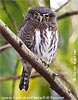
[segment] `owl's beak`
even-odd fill
[[[43,18],[43,16],[39,16],[40,24],[42,22]]]

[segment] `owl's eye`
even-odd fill
[[[37,17],[38,15],[38,13],[36,11],[34,14],[34,17]]]
[[[51,17],[49,15],[45,15],[45,18],[48,19]]]

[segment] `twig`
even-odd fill
[[[78,11],[70,11],[72,12],[67,12],[63,14],[58,16],[57,19],[58,20],[68,17],[75,15],[78,15]]]
[[[13,80],[17,80],[20,79],[21,76],[19,75],[15,76],[5,77],[0,77],[0,82]],[[31,78],[33,78],[41,77],[41,75],[37,73],[33,74],[32,73]]]
[[[57,12],[70,2],[72,0],[69,0],[66,2],[61,6],[57,9],[54,11]]]
[[[0,52],[1,52],[10,47],[12,46],[9,44],[7,44],[0,47]]]
[[[20,78],[20,75],[16,76],[12,76],[8,77],[0,77],[0,82],[11,80],[16,80]]]
[[[5,4],[5,1],[3,0],[1,0],[3,7],[4,10],[8,16],[11,21],[14,28],[16,32],[18,32],[18,28],[16,22],[13,17],[9,12]]]
[[[45,65],[44,67],[40,59],[38,58],[37,57],[37,56],[30,51],[26,46],[13,32],[0,20],[0,32],[5,38],[16,50],[20,55],[21,56],[29,62],[35,70],[41,74],[48,82],[53,90],[55,90],[60,96],[64,97],[64,100],[77,100],[75,98],[62,82],[60,80],[57,76],[58,75],[54,74],[54,72],[49,68],[45,68]]]

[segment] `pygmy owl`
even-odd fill
[[[50,9],[51,8],[41,7],[36,7],[31,9],[30,9],[25,17],[24,21],[19,31],[19,36],[20,38],[31,51],[39,58],[47,64],[45,65],[49,65],[53,59],[57,48],[58,43],[57,26],[56,17],[55,12]],[[29,81],[32,68],[31,66],[26,60],[22,59],[23,69],[21,77],[19,86],[20,90],[25,89],[23,90],[27,90],[29,85]]]

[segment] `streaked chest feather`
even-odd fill
[[[39,29],[35,29],[35,40],[36,42],[35,43],[34,52],[38,57],[43,59],[49,63],[51,63],[52,59],[53,59],[57,48],[58,40],[57,31],[55,32],[51,31],[47,28],[44,32],[44,29],[42,33],[41,34]]]

